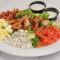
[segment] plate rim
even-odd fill
[[[60,40],[53,44],[44,47],[40,47],[40,48],[29,48],[29,49],[17,48],[17,47],[13,47],[9,45],[4,43],[4,42],[0,42],[0,51],[7,53],[7,54],[10,54],[10,55],[15,55],[15,56],[23,56],[23,57],[37,57],[37,56],[45,56],[46,55],[52,54],[57,52],[60,51],[60,47],[59,46],[60,46],[59,42],[60,43]],[[41,50],[40,49],[42,49],[42,50],[45,49],[46,52],[43,52],[43,54],[41,54],[41,52],[40,52]],[[22,54],[21,52],[19,52],[21,50],[25,51],[25,54]],[[36,53],[34,53],[32,52],[32,54],[29,54],[29,53],[31,53],[30,51],[34,51],[35,50]],[[13,50],[15,50],[18,51],[19,53],[16,52],[15,54]],[[4,50],[5,47],[7,48],[8,47],[9,48]],[[51,49],[49,52],[49,48]],[[26,54],[26,52],[28,52],[28,54]],[[11,47],[12,49],[10,50]],[[46,51],[47,48],[48,50]],[[18,50],[15,49],[18,49]],[[12,50],[12,49],[14,49]],[[13,51],[11,52],[11,51]],[[3,46],[2,45],[3,45]],[[56,46],[56,47],[55,46]],[[3,48],[2,47],[3,47]],[[53,49],[52,49],[53,48]],[[9,51],[10,50],[10,51]],[[40,51],[39,50],[40,50]],[[39,53],[38,52],[39,52]],[[48,52],[48,53],[47,52]],[[38,54],[37,54],[38,53]]]

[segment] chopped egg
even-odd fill
[[[0,40],[2,40],[6,37],[9,37],[11,35],[9,34],[13,32],[13,31],[11,27],[12,26],[7,24],[9,23],[3,19],[0,19]]]
[[[5,30],[9,32],[10,33],[12,33],[13,30],[8,26],[9,27],[5,27]]]
[[[7,32],[5,29],[0,28],[0,34],[2,35],[9,36],[8,30]]]
[[[7,23],[4,19],[0,19],[1,25],[2,26],[6,27],[7,25],[8,27],[8,21]]]

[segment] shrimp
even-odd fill
[[[24,20],[23,23],[23,27],[21,28],[25,29],[28,28],[30,24],[29,20]]]
[[[17,29],[18,30],[22,28],[24,29],[28,28],[30,24],[29,20],[28,21],[29,18],[28,15],[23,16],[22,18],[21,17],[19,21],[18,20],[15,22],[15,20],[12,21],[9,21],[10,24],[13,24],[12,27],[13,29]],[[13,23],[14,23],[14,24]]]
[[[41,21],[44,25],[48,25],[49,24],[49,20],[45,20]]]
[[[38,28],[39,22],[33,22],[32,25],[32,29],[35,30]]]
[[[29,27],[30,23],[28,19],[30,18],[28,17],[30,16],[27,15],[23,16],[20,20],[20,21],[22,24],[22,28],[25,29]]]
[[[31,20],[32,24],[32,29],[35,30],[39,27],[38,24],[39,26],[39,21],[43,20],[43,19],[39,17],[35,17]]]
[[[36,17],[36,16],[30,21],[32,22],[36,21],[34,22],[38,21],[42,21],[44,19],[41,17]]]
[[[13,20],[15,19],[8,21],[9,24],[13,24],[17,22],[19,22],[19,20]]]
[[[13,30],[14,29],[20,30],[22,27],[21,23],[19,22],[15,23],[12,25]]]
[[[22,22],[24,20],[28,20],[29,18],[29,16],[27,15],[25,15],[21,17],[20,22]]]

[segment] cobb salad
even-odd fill
[[[60,23],[59,25],[60,22],[54,22],[53,20],[49,21],[48,16],[49,18],[49,13],[48,15],[47,11],[45,11],[42,13],[32,13],[30,9],[22,10],[16,9],[14,8],[13,10],[9,11],[9,10],[5,12],[1,12],[0,15],[0,41],[4,41],[3,42],[14,47],[25,48],[36,48],[46,46],[54,43],[60,39]]]

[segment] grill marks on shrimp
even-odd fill
[[[29,19],[28,15],[24,15],[26,16],[22,16],[19,20],[13,20],[9,21],[9,24],[12,24],[12,28],[15,29],[19,29],[17,30],[21,29],[25,29],[29,27],[30,23],[28,19]]]
[[[39,21],[42,21],[44,19],[41,17],[36,17],[35,15],[34,19],[31,20],[32,24],[32,29],[35,30],[39,27],[38,24],[39,26]]]

